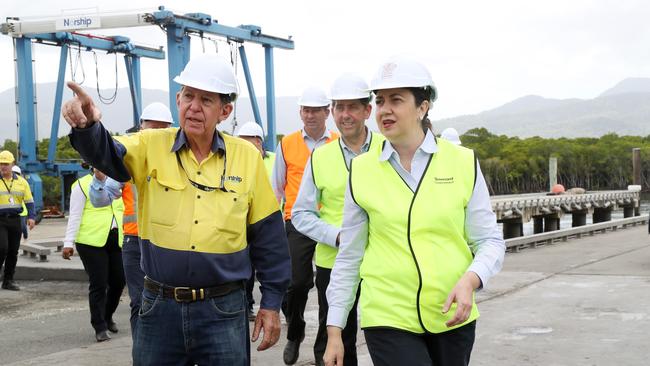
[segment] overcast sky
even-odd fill
[[[439,91],[439,97],[430,116],[434,119],[481,112],[525,95],[534,94],[550,98],[592,98],[626,77],[650,77],[650,2],[640,0],[592,1],[578,0],[510,1],[464,1],[412,0],[363,2],[346,0],[314,1],[255,0],[251,1],[159,1],[90,0],[82,2],[89,12],[153,9],[162,4],[178,13],[195,12],[207,13],[224,25],[256,24],[262,27],[263,33],[283,37],[292,36],[296,46],[293,51],[275,50],[276,96],[298,95],[305,86],[314,84],[328,88],[332,80],[343,72],[355,71],[369,78],[385,58],[395,54],[413,54],[427,64]],[[2,21],[8,16],[56,15],[63,10],[78,8],[79,1],[29,0],[29,5],[24,1],[3,1],[0,13]],[[37,82],[56,81],[59,48],[39,46],[34,48]],[[155,26],[115,30],[92,30],[93,34],[130,36],[135,43],[165,46],[164,34]],[[166,61],[143,60],[143,87],[168,90]],[[0,91],[14,86],[11,37],[0,36]],[[258,96],[264,92],[263,48],[250,44],[247,48]],[[114,86],[114,56],[99,54],[100,87]],[[95,65],[91,54],[84,53],[82,60],[86,73],[86,85],[95,86]],[[118,62],[120,87],[127,85],[122,58]],[[202,52],[201,41],[192,42],[192,54]],[[214,52],[215,46],[205,41],[206,52]],[[226,55],[227,46],[221,42],[218,49]],[[245,86],[242,74],[239,80],[243,90]]]

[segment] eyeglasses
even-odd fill
[[[221,174],[219,187],[207,186],[196,182],[190,179],[181,161],[178,151],[175,152],[178,163],[185,174],[187,178],[191,185],[200,190],[206,192],[212,192],[218,190],[224,192],[237,193],[232,190],[228,190],[225,186],[226,169],[227,163],[226,152],[224,149],[223,153],[224,161],[222,174]]]

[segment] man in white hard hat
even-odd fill
[[[264,133],[262,127],[255,122],[247,122],[240,127],[236,134],[236,136],[252,143],[260,152],[262,156],[267,174],[271,178],[275,161],[275,153],[264,150],[263,146],[264,138]]]
[[[90,97],[76,83],[67,84],[78,95],[63,105],[63,116],[72,128],[70,141],[84,159],[120,182],[133,181],[140,193],[138,218],[143,270],[146,275],[133,351],[134,365],[187,364],[213,364],[246,365],[251,361],[244,284],[251,274],[251,265],[257,270],[262,289],[262,297],[252,336],[254,342],[263,331],[263,339],[257,350],[264,350],[276,343],[280,334],[279,308],[290,277],[289,257],[278,205],[264,170],[259,152],[246,141],[217,132],[216,126],[231,114],[238,91],[236,78],[229,62],[215,55],[202,55],[191,60],[174,80],[183,86],[176,96],[180,128],[151,129],[113,139],[99,121],[102,115]]]
[[[318,243],[315,252],[316,276],[315,281],[318,295],[319,311],[319,326],[313,349],[316,365],[323,365],[323,357],[327,343],[327,322],[328,305],[325,292],[329,283],[330,275],[338,250],[340,228],[343,218],[343,204],[350,163],[353,158],[373,148],[378,148],[384,140],[383,136],[369,131],[365,124],[371,112],[371,95],[365,80],[356,74],[344,74],[335,80],[331,88],[332,114],[337,127],[341,135],[337,142],[319,147],[313,151],[305,169],[308,173],[303,176],[298,196],[292,210],[292,222],[297,230]],[[356,366],[358,364],[356,350],[357,315],[356,301],[349,314],[347,324],[343,332],[343,341],[345,348],[344,365]]]
[[[124,203],[123,231],[124,235],[122,247],[122,256],[125,278],[129,296],[131,313],[130,319],[132,336],[135,340],[135,330],[137,326],[138,315],[140,308],[145,276],[140,264],[141,259],[140,242],[137,219],[138,199],[136,188],[132,183],[120,183],[109,177],[102,180],[98,179],[99,176],[106,177],[102,174],[93,176],[89,194],[92,205],[96,207],[102,207],[109,206],[112,201],[121,197]],[[145,107],[140,117],[140,130],[149,129],[170,128],[173,122],[171,112],[165,104],[158,102],[154,102]],[[118,332],[117,324],[111,320],[107,329],[114,334]]]
[[[172,126],[173,120],[170,109],[164,104],[159,102],[155,102],[148,105],[144,109],[140,117],[140,129],[161,128],[168,128]]]
[[[21,234],[21,223],[20,214],[23,210],[23,202],[28,210],[27,224],[31,231],[35,224],[35,212],[32,194],[27,181],[12,170],[15,160],[13,155],[9,150],[0,151],[0,180],[3,182],[0,185],[0,269],[4,263],[4,275],[1,289],[16,291],[20,290],[19,286],[13,280],[16,266]]]
[[[461,145],[461,143],[458,131],[454,128],[453,127],[449,127],[442,131],[440,137],[456,145]]]
[[[255,122],[247,122],[240,127],[236,134],[236,136],[252,143],[261,153],[266,172],[270,178],[275,160],[275,153],[266,151],[263,147],[264,135],[262,127]],[[246,291],[248,303],[248,316],[249,320],[255,320],[255,314],[253,308],[255,302],[253,296],[255,273],[254,268],[251,275],[251,276],[246,285]]]
[[[289,243],[289,248],[291,259],[291,283],[283,305],[283,311],[287,319],[288,326],[287,335],[288,342],[285,347],[283,355],[285,364],[290,365],[296,363],[299,353],[299,347],[305,335],[305,328],[304,313],[309,291],[314,285],[313,276],[312,260],[316,244],[313,240],[297,231],[291,222],[291,211],[297,195],[305,166],[311,152],[316,148],[337,139],[338,134],[326,129],[326,121],[329,115],[329,106],[330,102],[323,90],[317,87],[309,87],[304,90],[299,100],[300,112],[300,117],[304,125],[302,129],[286,136],[280,141],[276,150],[276,160],[272,180],[273,188],[278,201],[284,200],[284,216],[286,233]]]

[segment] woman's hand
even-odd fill
[[[471,271],[465,273],[459,280],[448,296],[442,310],[443,314],[447,313],[451,307],[452,303],[457,303],[457,308],[453,318],[446,322],[447,327],[452,327],[464,323],[470,316],[473,304],[473,291],[481,286],[481,281],[477,274]]]
[[[342,338],[342,329],[338,327],[334,326],[328,326],[327,331],[328,339],[326,349],[323,358],[323,360],[326,366],[343,366],[344,348]]]

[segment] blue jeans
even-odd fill
[[[141,267],[141,255],[139,237],[125,234],[123,242],[122,253],[123,264],[127,288],[130,299],[130,304],[131,314],[130,318],[132,338],[135,340],[135,333],[140,307],[142,294],[144,286],[144,279],[145,275]]]
[[[144,288],[132,353],[135,366],[164,365],[212,365],[245,366],[250,365],[250,354],[249,331],[246,311],[247,303],[244,289],[235,290],[226,295],[195,302],[181,303]]]

